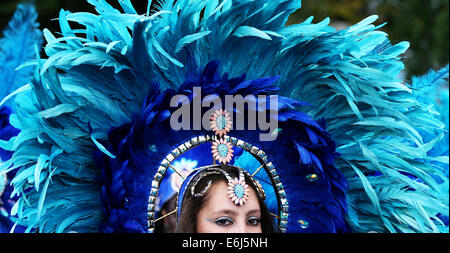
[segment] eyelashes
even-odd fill
[[[229,217],[221,217],[214,220],[207,218],[206,220],[209,222],[215,223],[216,225],[224,227],[229,226],[234,224],[234,221]],[[260,218],[256,217],[250,217],[246,220],[246,224],[250,226],[258,226],[260,223]]]
[[[209,221],[214,223],[219,226],[228,226],[234,224],[232,219],[228,217],[221,217],[214,220],[215,221],[209,220]]]
[[[259,225],[261,221],[260,218],[256,217],[251,217],[247,219],[246,224],[252,226],[257,226]]]

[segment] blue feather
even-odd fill
[[[2,99],[11,92],[28,83],[32,74],[33,68],[29,67],[23,68],[16,72],[17,68],[28,61],[35,59],[34,46],[37,45],[40,49],[42,42],[42,33],[38,28],[36,8],[32,5],[19,5],[12,19],[9,23],[7,28],[3,32],[3,37],[0,41],[0,81],[1,85],[0,94],[0,98]]]
[[[241,37],[252,36],[257,37],[268,40],[272,40],[270,36],[266,35],[268,34],[264,32],[253,27],[247,26],[241,26],[237,28],[232,35],[237,37]]]
[[[7,27],[3,32],[3,36],[0,40],[0,101],[2,101],[0,107],[0,140],[7,141],[16,136],[20,131],[11,125],[9,117],[12,111],[16,107],[11,98],[16,94],[15,90],[20,91],[19,87],[24,86],[29,82],[32,76],[33,70],[32,66],[25,66],[35,58],[35,46],[40,48],[42,43],[42,34],[38,28],[37,17],[37,13],[33,5],[25,4],[27,5],[19,5]],[[2,215],[0,215],[0,233],[5,232],[9,232],[13,225],[9,214],[13,205],[18,198],[9,198],[13,190],[9,184],[0,186],[0,207],[2,211]],[[0,179],[2,184],[5,177],[5,183],[10,182],[18,170],[13,167],[1,171]],[[0,148],[0,157],[1,161],[6,161],[11,157],[12,153],[11,151]]]

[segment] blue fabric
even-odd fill
[[[262,172],[265,170],[261,170],[256,174],[255,174],[254,178],[259,181],[264,190],[266,194],[266,198],[265,202],[270,212],[274,213],[278,213],[278,205],[275,191],[273,186],[267,173]],[[235,161],[234,165],[238,167],[242,168],[248,172],[252,175],[261,165],[259,161],[255,158],[249,153],[249,152],[245,151],[240,154],[236,154]]]

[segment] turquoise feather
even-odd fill
[[[4,98],[10,93],[22,86],[26,85],[31,80],[33,68],[28,66],[23,68],[18,69],[21,65],[36,58],[35,57],[34,46],[36,45],[40,48],[42,41],[42,32],[38,29],[39,23],[37,23],[37,13],[35,7],[32,5],[27,4],[25,5],[18,5],[17,9],[12,19],[9,23],[7,28],[3,32],[3,38],[0,39],[0,81],[1,85],[0,90],[0,99]]]

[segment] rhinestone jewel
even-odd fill
[[[234,191],[235,195],[239,198],[243,198],[245,192],[244,191],[244,187],[241,185],[239,184],[234,187]]]
[[[314,182],[318,180],[318,176],[315,174],[310,174],[306,176],[306,179],[311,182]]]
[[[218,152],[221,157],[224,158],[227,156],[228,152],[228,147],[224,144],[219,144],[217,147]]]
[[[247,202],[249,195],[249,191],[248,186],[245,181],[246,180],[242,180],[235,178],[235,179],[228,182],[228,193],[229,197],[234,204],[237,205],[241,206]]]
[[[215,135],[217,135],[221,137],[227,134],[231,129],[231,121],[230,114],[225,110],[219,109],[221,110],[214,111],[216,112],[212,115],[210,120],[211,124],[211,128],[214,133],[215,131]]]
[[[231,161],[233,155],[232,153],[234,152],[230,143],[223,139],[218,139],[217,139],[213,142],[212,147],[212,151],[211,151],[215,160],[219,161],[219,163],[221,163],[225,164]]]
[[[225,116],[221,116],[217,117],[216,121],[216,125],[219,130],[223,130],[225,129],[227,120],[226,120]]]
[[[304,229],[308,228],[309,226],[309,222],[308,222],[304,220],[298,220],[298,222],[301,228]]]

